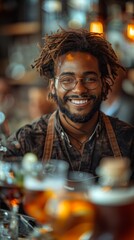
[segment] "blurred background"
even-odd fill
[[[103,32],[106,38],[110,41],[118,56],[120,61],[127,70],[126,74],[119,73],[119,77],[121,83],[119,92],[122,91],[130,98],[131,112],[134,112],[134,1],[115,0],[30,0],[0,0],[0,110],[4,112],[9,123],[9,131],[12,132],[24,124],[37,118],[44,113],[53,111],[55,109],[55,105],[47,101],[48,86],[40,78],[38,73],[30,67],[39,53],[38,45],[42,44],[44,34],[54,32],[60,27],[64,27],[79,28],[84,27],[90,31]],[[101,106],[105,111],[109,103],[107,101],[107,106]],[[116,92],[116,97],[120,94]],[[133,124],[133,120],[129,121]]]

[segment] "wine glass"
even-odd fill
[[[39,226],[35,230],[32,235],[32,237],[43,235],[49,233],[47,232],[52,232],[52,229],[51,224],[48,220],[46,213],[45,207],[47,203],[48,200],[55,195],[55,191],[61,191],[61,190],[65,184],[66,179],[69,166],[67,162],[60,160],[59,160],[52,159],[45,163],[37,162],[31,167],[35,170],[28,172],[30,173],[24,175],[24,199],[23,204],[25,212],[30,216],[35,218]]]
[[[0,161],[0,186],[1,198],[6,204],[12,212],[17,213],[21,202],[23,197],[23,171],[21,167],[21,161],[18,159],[17,159],[13,161]]]
[[[54,197],[50,198],[46,206],[45,210],[49,220],[53,229],[54,234],[58,240],[66,240],[71,239],[75,240],[82,239],[89,239],[89,237],[93,227],[94,217],[94,209],[91,204],[89,198],[89,188],[93,183],[94,178],[91,174],[83,172],[73,171],[74,172],[69,172],[67,181],[64,187],[61,192],[57,191]]]

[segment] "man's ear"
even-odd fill
[[[49,86],[51,94],[55,94],[55,84],[54,79],[50,79],[49,82]]]

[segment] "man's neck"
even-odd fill
[[[90,137],[90,136],[93,132],[95,128],[98,121],[99,114],[97,111],[96,113],[92,118],[92,119],[85,123],[76,123],[72,121],[66,116],[63,113],[59,112],[60,120],[62,125],[66,132],[70,132],[71,130],[72,134],[76,134],[77,135],[81,138],[83,138],[84,135]]]

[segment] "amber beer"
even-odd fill
[[[42,224],[46,223],[47,219],[46,220],[45,205],[49,198],[52,194],[52,192],[48,190],[45,190],[45,185],[44,187],[42,183],[41,186],[38,182],[37,186],[35,182],[30,183],[30,182],[25,186],[24,197],[25,195],[23,205],[24,205],[24,209],[26,212],[28,214],[36,219],[37,221],[38,222]]]
[[[44,164],[40,162],[38,162],[33,165],[32,164],[33,171],[29,171],[25,173],[24,180],[24,201],[23,203],[25,211],[31,216],[35,218],[38,222],[44,225],[48,224],[45,207],[47,202],[55,193],[55,192],[60,191],[63,187],[66,181],[66,176],[68,168],[68,163],[62,160],[59,160],[51,159]]]
[[[92,230],[93,226],[93,222],[94,213],[92,205],[89,201],[85,196],[85,193],[80,192],[64,192],[64,190],[61,194],[54,198],[47,204],[46,209],[48,216],[58,240],[70,240],[68,239],[78,240],[84,233],[88,233]]]
[[[45,205],[51,195],[51,191],[37,190],[27,190],[29,189],[25,190],[24,208],[24,209],[28,215],[29,215],[36,219],[37,221],[38,222],[42,224],[46,223],[47,221],[45,210]]]
[[[111,240],[134,240],[134,187],[124,188],[115,189],[111,189],[108,187],[94,187],[90,192],[90,197],[93,204],[95,208],[95,221],[93,233],[91,240],[98,240],[102,239]]]
[[[88,190],[92,184],[93,182],[93,177],[91,174],[83,172],[77,171],[70,171],[68,175],[68,178],[65,186],[64,187],[61,192],[56,192],[55,197],[50,200],[46,206],[46,210],[53,229],[54,229],[54,233],[55,233],[58,240],[73,240],[84,239],[81,237],[84,237],[92,231],[93,225],[94,212],[92,204],[90,202],[88,195]]]
[[[38,223],[44,224],[47,222],[47,218],[46,213],[45,206],[48,200],[53,196],[54,196],[54,193],[51,186],[52,186],[53,182],[51,183],[49,180],[49,184],[45,178],[44,181],[39,181],[31,177],[27,177],[25,180],[24,185],[24,199],[23,203],[25,212],[36,219]],[[56,186],[57,188],[59,187],[60,189],[60,183],[58,187],[58,181]]]

